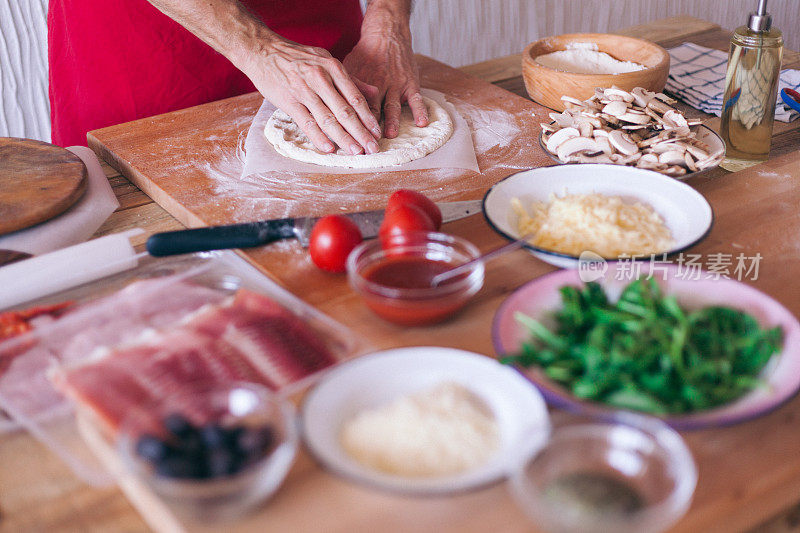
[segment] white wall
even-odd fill
[[[46,20],[47,0],[0,0],[0,136],[24,137],[45,140],[50,140],[50,129],[48,95],[46,41],[47,43]]]
[[[757,0],[415,0],[412,27],[415,50],[455,66],[459,66],[521,51],[526,44],[540,37],[561,33],[581,31],[606,32],[654,19],[683,14],[689,14],[712,21],[731,29],[746,22],[746,13],[755,8]],[[16,136],[50,140],[50,131],[47,92],[46,41],[45,19],[47,0],[0,0],[0,136]],[[769,4],[776,26],[786,32],[787,46],[795,50],[800,49],[800,2],[796,0],[772,0]]]
[[[415,0],[412,25],[415,50],[454,66],[460,66],[522,51],[525,45],[539,38],[555,34],[579,32],[607,32],[661,18],[687,14],[720,24],[724,28],[732,29],[746,23],[748,12],[755,10],[758,0]],[[774,25],[784,31],[787,47],[797,51],[800,47],[800,0],[773,0],[768,3],[768,10],[773,16]]]

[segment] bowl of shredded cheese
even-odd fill
[[[356,359],[334,369],[306,396],[302,408],[301,429],[308,449],[322,465],[336,474],[366,485],[392,491],[420,495],[445,494],[475,489],[502,480],[523,449],[545,446],[550,433],[550,424],[544,400],[539,392],[517,372],[484,355],[449,348],[420,346],[383,351]]]
[[[525,247],[541,260],[562,268],[575,268],[583,260],[608,260],[662,257],[682,251],[700,242],[709,232],[713,222],[713,212],[704,197],[690,186],[654,172],[634,168],[600,164],[577,164],[574,165],[537,168],[512,175],[493,186],[484,197],[483,208],[484,216],[492,228],[507,239],[514,240],[526,234],[532,235]]]

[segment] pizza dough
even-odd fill
[[[382,138],[378,141],[380,152],[373,154],[350,155],[340,149],[332,153],[324,153],[316,150],[311,142],[302,131],[286,113],[278,109],[272,114],[265,128],[265,136],[279,154],[289,158],[304,162],[333,167],[366,168],[384,167],[398,165],[421,158],[445,144],[451,136],[454,128],[452,119],[444,108],[432,99],[423,96],[429,115],[429,125],[425,127],[416,127],[410,108],[405,105],[402,110],[398,135],[393,139]]]

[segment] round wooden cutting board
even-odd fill
[[[87,185],[87,170],[81,159],[67,150],[47,143],[28,139],[10,138],[0,138],[0,235],[26,228],[45,221],[60,214],[73,205],[83,194]]]

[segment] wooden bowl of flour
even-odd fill
[[[665,49],[649,41],[625,36],[606,34],[582,33],[580,34],[567,34],[544,38],[532,43],[525,48],[522,60],[522,71],[527,92],[534,101],[561,112],[566,108],[560,98],[565,95],[583,100],[592,96],[596,87],[606,88],[616,86],[628,91],[636,87],[643,87],[651,91],[661,91],[665,85],[669,71],[670,59]],[[536,58],[545,54],[569,49],[575,43],[593,43],[597,45],[597,50],[608,54],[619,61],[630,61],[644,66],[644,70],[614,74],[590,74],[570,72],[545,66],[536,62]]]

